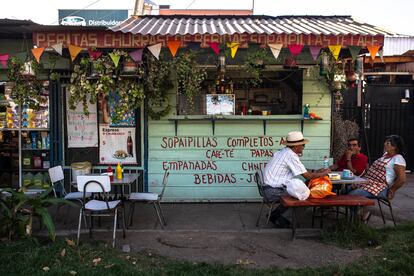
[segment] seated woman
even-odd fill
[[[366,183],[361,185],[356,189],[350,192],[349,194],[356,195],[361,195],[370,198],[378,197],[391,200],[394,196],[395,192],[406,182],[406,175],[405,170],[406,166],[406,162],[402,155],[404,151],[404,146],[403,139],[397,135],[391,135],[386,138],[384,144],[384,155],[375,161],[364,176],[369,181]]]

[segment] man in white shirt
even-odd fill
[[[287,147],[275,153],[272,158],[267,164],[264,170],[264,192],[268,200],[279,202],[281,196],[286,193],[286,187],[289,186],[292,180],[297,181],[296,177],[301,176],[308,180],[314,178],[324,176],[330,171],[329,169],[321,170],[317,172],[309,172],[302,163],[298,157],[301,156],[306,144],[310,141],[304,138],[302,133],[298,131],[289,132],[286,139],[281,143]],[[288,209],[281,205],[280,204],[271,214],[270,219],[277,227],[289,227],[290,222],[281,215]]]

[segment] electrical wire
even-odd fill
[[[196,2],[196,0],[194,0],[184,9],[188,9],[192,4],[193,6],[194,2]]]

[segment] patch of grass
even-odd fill
[[[59,240],[55,243],[30,240],[24,240],[11,242],[7,241],[0,242],[0,275],[71,275],[70,271],[75,271],[77,275],[193,275],[309,275],[414,275],[414,226],[414,222],[394,228],[378,229],[371,229],[366,226],[357,226],[348,230],[344,225],[339,227],[336,231],[324,235],[324,240],[348,247],[366,246],[369,240],[376,244],[375,254],[371,254],[352,264],[331,266],[314,269],[250,269],[241,265],[225,265],[187,262],[183,261],[177,261],[143,252],[136,254],[127,255],[111,248],[104,244],[84,244],[78,247],[69,244],[63,240]],[[44,272],[45,267],[50,269]]]
[[[385,242],[391,229],[387,229],[389,228],[378,230],[379,229],[374,229],[365,224],[361,223],[357,224],[343,221],[334,226],[333,228],[329,228],[325,230],[322,235],[322,240],[325,242],[331,243],[341,246],[339,247],[352,248],[377,246]]]

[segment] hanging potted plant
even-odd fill
[[[16,57],[11,57],[8,61],[8,78],[11,83],[11,96],[14,102],[18,105],[27,105],[29,108],[38,109],[40,105],[41,99],[40,93],[42,86],[42,82],[36,79],[37,73],[38,75],[39,66],[34,60],[30,60],[25,63]],[[30,76],[25,75],[25,71],[29,66],[31,71]]]
[[[259,86],[262,82],[262,77],[261,79],[263,69],[265,68],[265,63],[270,61],[270,59],[269,55],[266,51],[265,49],[257,49],[259,50],[252,51],[247,54],[245,60],[244,65],[247,71],[251,77],[248,82],[254,87],[255,87]]]
[[[171,80],[172,63],[168,62],[160,61],[156,59],[151,55],[146,55],[146,60],[145,64],[146,68],[145,76],[143,79],[145,90],[146,95],[148,100],[148,112],[149,116],[153,119],[158,120],[163,117],[170,113],[172,107],[169,102],[168,93],[174,86]]]
[[[174,62],[174,68],[177,76],[178,88],[178,93],[183,93],[186,97],[187,103],[192,109],[194,104],[194,97],[200,94],[201,90],[201,86],[202,82],[206,79],[207,75],[206,71],[203,69],[198,67],[195,58],[195,53],[191,51],[183,53],[176,58]]]

